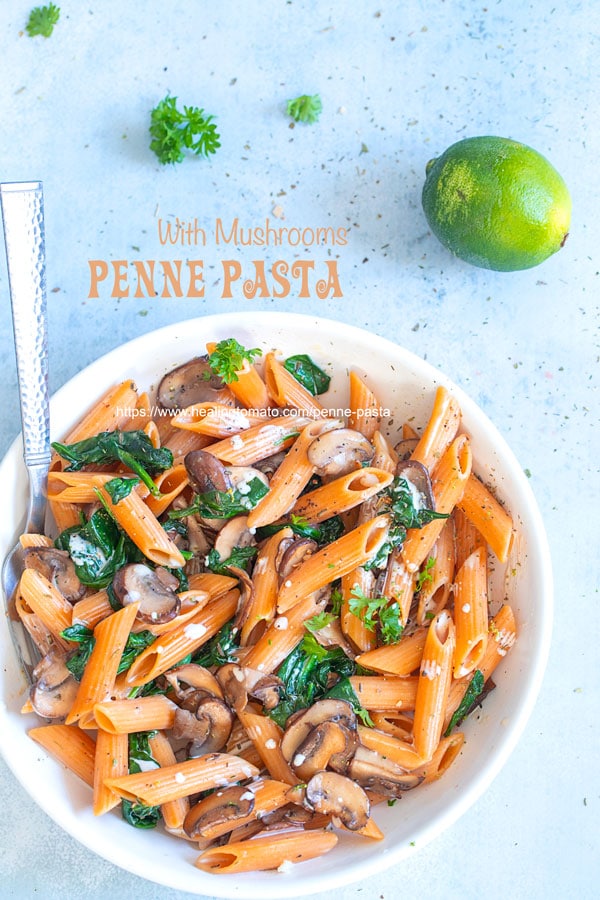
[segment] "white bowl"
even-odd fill
[[[526,477],[506,443],[476,404],[431,365],[381,337],[335,321],[287,313],[258,312],[207,316],[160,329],[121,346],[83,370],[55,395],[51,408],[53,438],[60,438],[100,393],[121,378],[133,377],[141,389],[156,386],[161,375],[176,365],[204,351],[205,342],[235,336],[244,346],[281,350],[284,354],[307,353],[335,375],[326,403],[331,407],[347,405],[347,368],[363,369],[383,406],[392,408],[397,425],[410,418],[418,426],[425,424],[437,385],[445,384],[461,403],[464,427],[473,440],[474,468],[511,512],[519,533],[505,573],[499,566],[495,576],[501,599],[506,596],[514,610],[518,626],[518,640],[495,674],[496,689],[486,698],[482,714],[471,717],[463,726],[468,738],[461,756],[441,780],[408,793],[394,807],[377,806],[374,817],[386,835],[381,843],[344,835],[337,847],[323,858],[294,867],[288,874],[273,872],[238,875],[210,875],[192,866],[197,853],[191,845],[157,831],[147,832],[129,827],[116,812],[97,818],[92,816],[89,789],[48,756],[26,734],[36,718],[19,714],[27,689],[16,662],[4,616],[0,622],[1,673],[0,748],[15,775],[45,812],[78,841],[121,868],[177,890],[218,897],[273,898],[304,895],[337,888],[376,873],[404,859],[457,820],[483,793],[509,756],[523,730],[538,694],[550,643],[553,601],[550,557],[542,519]],[[25,517],[26,485],[20,438],[11,447],[0,468],[0,481],[6,494],[0,524],[0,554],[4,557]]]

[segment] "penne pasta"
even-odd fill
[[[422,759],[427,761],[431,758],[440,741],[450,686],[455,645],[455,634],[454,625],[448,612],[444,610],[434,618],[429,627],[419,674],[415,704],[413,736],[415,750]]]
[[[463,495],[456,503],[482,535],[484,539],[501,562],[506,562],[510,549],[513,537],[513,522],[510,516],[480,480],[476,476],[472,475],[467,481]]]
[[[294,378],[275,357],[274,353],[267,353],[265,357],[264,376],[266,387],[271,400],[279,407],[290,407],[298,410],[305,415],[315,414],[321,416],[323,408],[319,401]]]
[[[402,676],[409,675],[418,668],[422,658],[427,632],[426,628],[419,628],[409,636],[403,637],[399,643],[387,645],[368,651],[357,656],[357,662],[364,668],[383,673]]]
[[[456,436],[460,422],[460,409],[455,399],[444,386],[439,386],[436,392],[433,409],[426,427],[412,454],[411,459],[421,462],[428,470],[433,471],[452,443]]]
[[[304,494],[297,500],[292,509],[294,515],[302,517],[312,524],[318,524],[333,516],[350,510],[377,494],[391,483],[393,479],[392,474],[372,467],[365,467],[355,472],[351,472],[336,479],[310,492]]]
[[[373,392],[369,389],[364,381],[359,377],[355,371],[351,371],[349,377],[349,389],[350,393],[349,400],[350,415],[348,421],[348,426],[364,435],[368,440],[372,440],[381,423],[381,405]]]
[[[235,376],[229,383],[229,389],[239,402],[243,404],[246,408],[256,410],[269,408],[269,395],[265,384],[254,364],[245,359],[242,368],[236,371]],[[209,357],[217,348],[217,342],[208,342],[206,346]]]
[[[173,568],[182,567],[185,563],[184,557],[176,546],[169,538],[153,513],[135,490],[115,504],[106,490],[101,487],[100,492],[107,507],[117,522],[146,557],[157,565]]]
[[[456,630],[456,642],[454,664],[454,677],[459,678],[469,674],[477,668],[483,658],[487,644],[488,634],[487,556],[485,548],[479,548],[467,558],[457,573],[454,588],[454,619]]]
[[[329,851],[336,845],[338,838],[332,831],[320,830],[299,831],[276,834],[270,834],[241,842],[229,843],[225,846],[206,850],[196,860],[195,866],[211,873],[234,873],[278,869],[285,864],[297,863],[320,856]]]
[[[186,796],[162,802],[160,809],[165,826],[168,831],[175,833],[180,833],[186,816],[190,807],[190,801]],[[150,752],[160,768],[165,768],[177,765],[175,754],[168,738],[163,732],[158,731],[149,737],[149,744]]]
[[[94,740],[87,734],[77,727],[64,724],[50,724],[29,729],[28,735],[77,776],[92,788],[94,784],[95,756],[96,746]]]
[[[95,704],[93,709],[94,719],[99,729],[109,734],[127,734],[144,731],[159,730],[165,730],[173,727],[177,705],[163,695],[156,695],[131,699],[109,700]]]
[[[128,738],[126,733],[118,734],[108,733],[99,727],[97,732],[94,761],[93,802],[93,811],[96,816],[106,813],[120,802],[121,798],[104,785],[107,778],[125,776],[128,771]]]

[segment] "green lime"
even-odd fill
[[[460,258],[476,266],[503,271],[511,271],[529,268],[542,262],[562,247],[568,235],[571,213],[571,199],[564,181],[547,159],[530,147],[509,139],[491,136],[481,136],[464,139],[452,145],[439,157],[428,162],[422,197],[423,209],[432,231],[443,244]]]

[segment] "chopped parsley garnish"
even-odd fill
[[[415,582],[415,591],[418,592],[422,590],[425,584],[433,581],[433,575],[432,571],[435,565],[435,557],[429,557],[425,563]]]
[[[30,37],[39,36],[49,38],[53,32],[54,26],[58,23],[60,15],[60,8],[51,3],[45,6],[36,7],[31,10],[27,23],[25,27],[27,33]]]
[[[319,95],[302,95],[287,101],[287,114],[293,118],[295,122],[301,122],[311,124],[317,122],[322,111],[322,101]]]
[[[378,627],[383,643],[388,644],[395,643],[401,638],[403,631],[403,626],[400,621],[400,612],[398,602],[394,601],[390,602],[389,598],[383,597],[367,597],[357,584],[351,591],[349,602],[349,609],[352,614],[358,617],[369,631],[375,631]]]
[[[213,115],[205,115],[204,110],[197,107],[184,106],[181,112],[177,107],[177,97],[166,96],[151,112],[150,134],[151,138],[150,148],[156,155],[161,164],[176,164],[182,162],[187,149],[197,156],[207,157],[215,152],[221,146]]]
[[[221,378],[224,383],[228,384],[239,380],[238,374],[243,368],[245,363],[252,364],[255,358],[262,355],[260,348],[247,349],[233,338],[218,342],[215,349],[209,356],[208,361],[213,372]]]

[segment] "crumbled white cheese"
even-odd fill
[[[237,450],[242,448],[244,443],[241,437],[236,434],[231,437],[230,441],[232,448]]]
[[[290,588],[292,585],[292,581],[288,579],[288,580],[285,581],[284,584],[286,588]]]
[[[193,640],[197,638],[201,637],[206,633],[207,629],[203,624],[199,623],[189,623],[184,629],[184,634],[188,639]]]
[[[471,608],[470,604],[469,603],[465,603],[462,607],[462,612],[466,614],[470,612]]]
[[[283,860],[279,866],[277,871],[284,874],[291,872],[294,865],[292,861],[288,860]]]
[[[296,754],[293,760],[293,764],[296,768],[300,766],[304,763],[306,758],[304,754],[300,753],[299,753],[297,754]]]
[[[242,682],[245,680],[245,676],[244,672],[240,669],[238,668],[234,668],[233,670],[233,674],[236,680],[240,681],[238,682]]]
[[[177,772],[174,776],[174,780],[179,784],[181,784],[185,783],[186,779],[185,775],[181,772]]]
[[[276,741],[272,738],[270,738],[265,741],[265,747],[270,750],[276,748]]]
[[[274,620],[273,624],[275,628],[282,631],[287,630],[288,626],[288,618],[285,616],[281,616]]]

